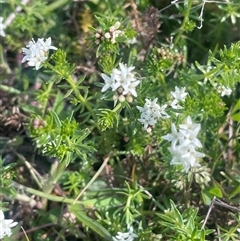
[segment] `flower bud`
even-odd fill
[[[104,34],[105,38],[109,39],[110,37],[111,39],[111,36],[109,32],[108,32]]]
[[[114,25],[115,29],[118,29],[120,26],[121,24],[118,20]]]
[[[126,101],[125,100],[125,96],[121,95],[119,97],[119,101],[122,102]]]
[[[131,95],[127,95],[126,98],[127,102],[132,103],[133,101],[133,97]]]
[[[100,38],[101,35],[98,33],[96,33],[95,36],[96,38]]]
[[[110,32],[114,32],[116,30],[115,27],[116,26],[111,26],[109,29]]]

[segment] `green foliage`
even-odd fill
[[[204,117],[205,118],[211,117],[216,118],[221,117],[226,109],[225,104],[220,97],[216,92],[217,91],[210,91],[212,92],[201,93],[201,92],[192,98],[188,97],[185,102],[185,107],[188,113],[194,114],[201,113]]]
[[[174,203],[170,200],[171,206],[170,210],[166,210],[164,214],[157,214],[160,218],[160,219],[159,223],[163,226],[165,227],[163,231],[164,233],[168,238],[168,240],[182,240],[203,241],[207,240],[205,236],[213,232],[215,230],[206,230],[200,229],[199,225],[199,221],[197,215],[198,211],[197,209],[192,207],[188,208],[181,214]]]
[[[149,74],[154,76],[157,77],[158,77],[166,73],[172,69],[177,65],[181,64],[182,60],[183,57],[173,49],[170,49],[170,47],[162,47],[160,48],[154,47],[152,50],[151,54],[148,56],[147,65],[147,69]]]
[[[107,130],[105,129],[113,128],[115,124],[116,126],[118,122],[118,116],[116,112],[109,109],[99,109],[100,113],[98,114],[97,114],[100,118],[98,119],[98,123],[102,131]]]
[[[240,122],[240,100],[238,100],[238,101],[235,106],[234,106],[232,111],[231,116],[234,121],[236,121]]]
[[[51,56],[51,60],[55,61],[54,62],[54,67],[52,67],[52,70],[57,73],[60,77],[59,81],[62,79],[68,79],[70,75],[74,72],[75,68],[75,66],[74,64],[70,64],[66,58],[66,54],[63,50],[59,49],[58,51],[54,52]]]
[[[70,211],[76,215],[77,219],[84,223],[87,226],[93,230],[101,236],[106,240],[107,240],[111,241],[112,239],[111,234],[102,226],[97,222],[91,218],[85,215],[85,213],[83,211],[79,210],[79,206],[73,206],[73,205],[69,207]]]
[[[93,147],[86,145],[82,143],[85,138],[90,134],[88,129],[81,130],[75,120],[71,116],[63,121],[59,119],[59,117],[54,111],[50,111],[48,115],[46,115],[44,120],[39,116],[33,116],[31,121],[31,125],[29,131],[30,136],[34,139],[37,145],[41,150],[44,155],[48,155],[52,157],[57,157],[67,165],[72,161],[79,157],[85,160],[88,152],[94,151]]]
[[[12,180],[14,176],[14,172],[13,170],[14,164],[12,164],[4,165],[4,162],[2,158],[0,158],[0,193],[2,195],[10,196],[14,196],[16,194],[16,190],[12,187],[10,187],[11,180]]]
[[[118,235],[127,235],[131,227],[136,237],[129,241],[165,240],[174,241],[237,240],[239,233],[239,190],[240,146],[239,142],[240,122],[240,51],[239,32],[240,20],[238,0],[219,2],[208,2],[188,0],[180,1],[164,1],[142,0],[135,1],[115,0],[74,1],[64,0],[28,1],[12,0],[2,2],[3,29],[7,37],[1,36],[0,57],[1,76],[0,91],[0,135],[1,140],[0,179],[0,201],[4,200],[2,207],[13,210],[29,236],[27,240],[77,240],[90,241],[113,240]],[[40,64],[44,67],[37,71],[26,63],[22,64],[22,49],[32,39],[52,37],[52,44],[59,50],[48,52],[49,57]],[[182,134],[189,129],[188,143],[179,150],[174,149],[178,143],[170,144],[162,137],[172,131],[173,125],[183,125]],[[157,99],[153,112],[164,112],[169,116],[152,117],[149,109],[145,114],[140,113],[147,97],[151,101]],[[186,174],[181,165],[171,165],[176,150],[180,162],[190,162],[191,167]],[[112,77],[108,86],[113,90],[102,93],[103,82],[102,73]],[[112,70],[118,67],[120,63],[135,67],[133,72],[125,68],[121,76]],[[215,207],[213,213],[209,212],[215,199],[221,199],[226,211]],[[189,161],[188,157],[194,154],[195,144],[198,151],[204,153],[205,157]],[[184,98],[174,91],[175,87],[184,88],[187,94]],[[139,81],[135,95],[131,84],[128,80]],[[11,235],[10,240],[23,240],[22,236]],[[186,117],[191,117],[193,123],[182,124]],[[140,122],[141,118],[149,121],[147,126]],[[114,87],[115,82],[121,82],[121,88]],[[208,228],[218,226],[218,232]],[[7,165],[8,159],[17,163]],[[15,202],[12,209],[10,201],[14,198]],[[123,86],[129,91],[123,95]],[[173,105],[175,99],[180,108]],[[29,209],[25,208],[24,202],[28,203]],[[177,138],[176,133],[168,138]],[[184,149],[188,150],[186,154],[182,153]],[[231,214],[228,210],[237,211]]]
[[[104,73],[109,74],[113,71],[112,70],[115,66],[116,56],[115,54],[106,52],[106,53],[101,54],[99,58],[99,62],[98,63],[99,67]]]

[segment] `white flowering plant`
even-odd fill
[[[150,1],[115,0],[69,1],[65,0],[47,1],[12,0],[0,3],[2,11],[0,18],[0,153],[0,184],[0,239],[5,241],[12,240],[34,240],[131,241],[166,240],[172,241],[207,240],[238,240],[240,227],[239,185],[240,151],[239,139],[240,121],[240,47],[239,35],[240,29],[239,5],[238,0],[218,1]]]

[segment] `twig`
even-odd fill
[[[25,157],[17,152],[12,148],[11,149],[18,158],[23,161],[26,166],[31,174],[36,183],[37,183],[38,187],[42,189],[43,185],[42,184],[42,177],[32,166],[26,159]]]
[[[214,204],[216,204],[220,206],[222,206],[229,209],[233,210],[237,212],[240,212],[240,209],[227,204],[223,202],[215,197],[212,200],[210,205],[206,216],[204,220],[203,224],[201,228],[201,230],[203,230],[208,219],[212,210]]]
[[[48,224],[44,224],[34,228],[32,228],[28,230],[23,230],[22,228],[23,232],[21,232],[15,235],[16,238],[17,236],[17,238],[24,235],[28,233],[31,233],[44,228],[53,226],[57,226],[57,224],[53,223],[46,223]]]
[[[82,195],[89,187],[92,184],[102,171],[106,165],[110,158],[111,154],[105,158],[102,164],[98,170],[89,182],[85,187],[79,194],[75,200],[74,199],[73,205],[75,204]]]
[[[203,1],[202,8],[201,6],[201,11],[199,17],[200,22],[200,26],[197,26],[198,29],[201,29],[203,25],[203,20],[204,22],[203,17],[203,13],[206,2],[207,1]]]
[[[233,211],[240,212],[240,209],[233,206],[227,204],[216,198],[215,197],[214,203],[220,206],[222,206],[229,209],[232,209]]]

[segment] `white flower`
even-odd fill
[[[201,126],[202,125],[193,123],[190,116],[189,116],[184,120],[184,124],[181,124],[179,125],[180,129],[179,131],[184,135],[185,139],[185,141],[181,143],[183,145],[181,146],[188,145],[190,143],[197,147],[201,148],[202,146],[201,142],[198,140],[197,136],[201,128]]]
[[[120,30],[116,30],[111,34],[113,35],[112,38],[114,39],[118,37],[119,36],[123,35],[124,33],[124,32]]]
[[[200,165],[198,162],[198,159],[203,157],[206,156],[202,153],[196,151],[194,146],[191,145],[183,147],[182,145],[175,146],[171,145],[173,146],[167,148],[172,155],[172,159],[170,163],[172,165],[182,165],[186,173],[187,172],[188,172],[190,168],[197,167],[201,166]]]
[[[107,76],[106,74],[102,73],[101,75],[105,82],[105,85],[103,87],[101,91],[104,92],[109,88],[115,89],[115,79],[114,79],[112,74],[111,77]]]
[[[131,66],[132,67],[128,67],[122,63],[119,63],[119,65],[120,69],[114,68],[111,73],[110,77],[104,74],[101,74],[102,78],[104,79],[105,83],[101,91],[104,92],[109,88],[113,91],[118,90],[119,93],[124,96],[128,95],[132,95],[135,97],[137,97],[136,87],[140,84],[140,81],[135,78],[135,74],[131,71],[133,71],[135,67]]]
[[[196,147],[200,148],[202,147],[202,143],[200,141],[197,137],[198,134],[201,128],[200,124],[193,123],[190,116],[189,116],[184,120],[183,124],[179,124],[179,132],[177,129],[175,124],[171,124],[171,133],[170,133],[166,135],[162,136],[162,138],[170,142],[171,142],[171,146],[168,149],[172,156],[171,165],[181,165],[183,166],[185,171],[188,172],[189,169],[195,167],[199,167],[200,165],[198,162],[199,159],[205,156],[203,153],[196,151]]]
[[[185,91],[186,88],[185,87],[179,88],[176,86],[175,87],[175,91],[171,91],[171,95],[172,95],[174,99],[171,104],[171,107],[174,109],[180,109],[184,108],[182,107],[178,104],[180,100],[181,101],[184,102],[186,97],[188,93],[186,92]]]
[[[184,137],[181,132],[178,132],[176,128],[176,125],[172,123],[171,126],[171,131],[173,131],[169,134],[162,136],[162,139],[166,140],[170,142],[172,142],[172,146],[176,146],[177,142],[181,141]]]
[[[4,30],[6,27],[7,26],[3,23],[3,19],[5,18],[1,17],[0,18],[0,36],[5,37],[6,35],[4,31]]]
[[[129,82],[122,85],[122,86],[124,89],[125,90],[121,93],[124,95],[126,95],[130,93],[131,94],[135,97],[137,97],[136,87],[139,85],[140,81],[136,81],[132,82]]]
[[[148,132],[152,131],[150,127],[154,127],[157,122],[159,118],[161,118],[165,119],[169,117],[167,113],[165,111],[165,107],[166,109],[167,105],[164,105],[161,107],[156,103],[158,99],[156,98],[152,101],[146,98],[146,101],[144,105],[144,107],[137,106],[137,107],[141,113],[141,115],[139,119],[137,120],[140,122],[144,125],[144,129],[148,131]]]
[[[49,39],[46,39],[45,43],[43,38],[38,39],[38,43],[43,51],[48,52],[49,50],[50,49],[57,50],[57,48],[51,45],[51,37],[47,38]]]
[[[132,73],[132,70],[136,69],[135,68],[134,66],[128,67],[126,67],[128,66],[122,63],[119,63],[120,70],[116,69],[114,69],[114,73],[116,74],[116,78],[118,78],[118,80],[122,83],[130,81],[131,82],[135,80],[134,73]]]
[[[106,35],[104,36],[108,39],[111,39],[111,41],[113,44],[116,43],[116,38],[119,36],[124,35],[124,31],[118,30],[118,28],[119,28],[121,24],[118,20],[114,25],[110,26],[109,30],[110,34],[109,32],[106,37]]]
[[[11,228],[17,225],[17,222],[13,222],[13,220],[11,219],[5,219],[4,214],[2,210],[0,210],[0,239],[3,239],[4,237],[4,236],[8,235],[8,237],[10,237],[12,233],[11,230]]]
[[[29,66],[35,66],[36,70],[38,70],[41,66],[41,65],[48,57],[48,53],[50,49],[56,50],[57,48],[53,46],[51,46],[51,37],[49,37],[45,42],[43,38],[38,39],[38,41],[36,42],[32,39],[26,46],[26,48],[22,48],[23,52],[25,55],[23,59],[22,58],[22,63],[26,62],[27,61]]]
[[[221,84],[218,88],[218,92],[222,94],[221,95],[222,97],[226,95],[226,96],[230,96],[232,92],[232,89],[230,87],[226,87],[222,85]]]
[[[133,39],[128,39],[127,42],[129,44],[134,44],[139,42],[137,40],[136,37],[131,38]]]
[[[118,231],[117,236],[113,237],[113,241],[133,241],[135,237],[136,239],[138,236],[137,234],[133,233],[133,229],[134,228],[130,227],[128,232],[124,233],[123,232],[119,232]]]

